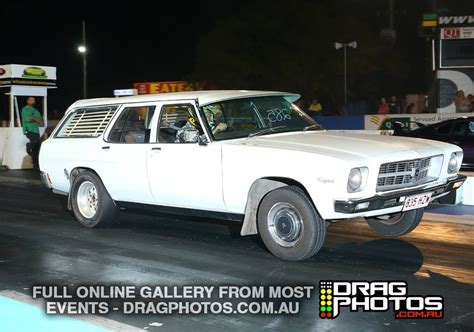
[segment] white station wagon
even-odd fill
[[[330,222],[363,216],[372,228],[386,236],[400,236],[413,230],[422,219],[424,208],[434,199],[447,194],[461,186],[466,177],[457,174],[464,154],[458,146],[428,140],[377,135],[334,133],[326,131],[292,103],[299,95],[280,92],[248,91],[201,91],[115,98],[82,100],[72,104],[50,138],[42,144],[40,156],[41,177],[46,186],[69,197],[69,206],[79,223],[87,227],[109,225],[117,218],[119,211],[132,207],[152,208],[158,212],[218,217],[242,222],[241,235],[259,234],[270,251],[281,259],[302,260],[310,257],[319,251],[325,239],[326,227]]]

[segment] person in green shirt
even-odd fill
[[[35,97],[27,97],[27,105],[23,107],[21,112],[21,116],[23,131],[26,136],[29,140],[29,143],[27,143],[27,152],[32,158],[34,168],[38,168],[38,157],[39,153],[40,143],[39,127],[43,126],[44,122],[42,117],[40,113],[34,106],[36,102]]]

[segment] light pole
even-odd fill
[[[87,98],[87,59],[86,54],[87,50],[86,45],[86,32],[85,21],[82,21],[82,43],[83,44],[78,47],[78,51],[82,54],[83,60],[83,99]]]
[[[347,108],[346,110],[347,104],[347,53],[346,49],[348,46],[355,49],[357,46],[357,41],[353,41],[349,43],[343,43],[335,42],[335,46],[336,50],[343,48],[344,52],[344,107],[345,113],[347,116]]]

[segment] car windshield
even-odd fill
[[[287,96],[271,96],[267,97],[256,97],[237,99],[210,104],[202,107],[201,110],[215,140],[223,140],[257,136],[275,133],[294,131],[320,130],[324,129],[309,116],[289,101]]]

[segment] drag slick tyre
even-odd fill
[[[415,229],[422,219],[424,208],[399,213],[390,215],[374,217],[370,218],[365,218],[370,227],[379,233],[384,235],[388,237],[395,237],[407,234],[408,233]]]
[[[82,225],[89,228],[96,227],[105,227],[111,225],[117,216],[118,210],[99,177],[95,174],[88,171],[84,171],[77,176],[72,185],[71,192],[71,204],[73,213],[77,221]]]
[[[307,196],[302,190],[294,186],[287,186],[272,191],[265,196],[261,202],[258,212],[258,225],[259,233],[264,243],[270,252],[281,259],[297,261],[306,259],[312,256],[318,252],[324,243],[326,232],[326,222],[320,217]]]

